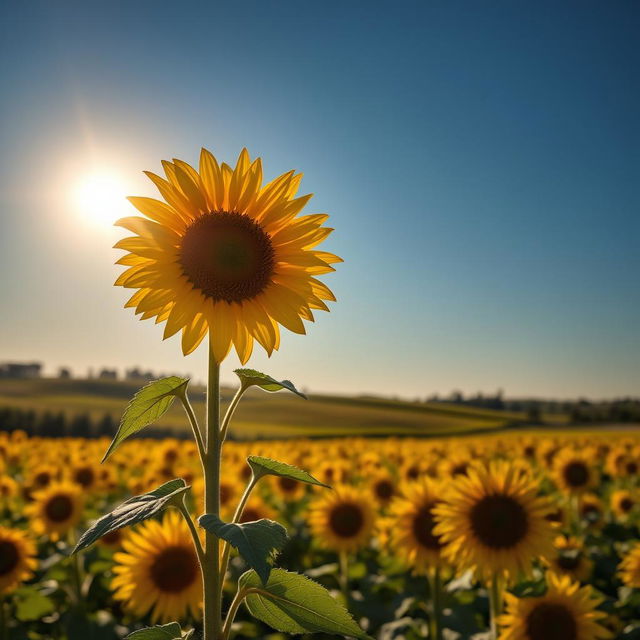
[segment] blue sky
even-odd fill
[[[305,338],[286,334],[280,352],[269,360],[257,351],[249,364],[312,389],[420,396],[454,389],[556,397],[637,394],[640,378],[640,271],[639,54],[636,37],[640,14],[637,2],[324,2],[166,3],[138,2],[2,3],[0,18],[0,177],[1,359],[42,359],[51,367],[70,364],[79,374],[91,366],[143,366],[204,376],[205,349],[183,360],[177,338],[161,343],[161,329],[121,308],[127,293],[112,286],[118,252],[110,248],[123,232],[95,222],[74,207],[70,193],[86,174],[115,168],[131,194],[154,195],[140,172],[159,169],[160,159],[178,157],[195,163],[201,145],[231,163],[243,146],[263,158],[268,178],[294,167],[306,173],[301,191],[315,193],[307,212],[328,212],[336,230],[325,246],[346,259],[326,280],[339,297],[330,314],[320,314]],[[224,364],[223,379],[232,380],[233,357]]]

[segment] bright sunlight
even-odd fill
[[[126,190],[124,182],[116,173],[104,170],[84,176],[76,185],[73,194],[75,207],[82,217],[91,222],[103,225],[112,225],[116,220],[124,215],[127,209]]]

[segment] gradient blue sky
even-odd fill
[[[264,159],[267,178],[294,167],[304,172],[303,191],[315,193],[307,212],[329,212],[336,231],[324,246],[346,258],[336,273],[324,278],[340,298],[330,314],[320,314],[305,338],[286,334],[280,352],[269,359],[256,352],[250,365],[316,390],[416,395],[503,388],[507,394],[562,397],[637,394],[640,387],[639,54],[640,3],[634,2],[318,2],[168,3],[137,0],[133,2],[0,2],[0,206],[0,359],[42,359],[52,368],[64,364],[84,373],[89,365],[140,366],[204,376],[205,349],[183,360],[177,338],[161,343],[161,329],[120,308],[128,294],[110,286],[119,269],[112,265],[119,253],[109,247],[125,232],[94,223],[73,208],[70,195],[78,181],[93,171],[117,168],[131,194],[155,195],[140,171],[159,169],[160,158],[179,157],[194,163],[203,144],[231,163],[243,145]],[[223,378],[231,381],[236,359],[226,361]]]

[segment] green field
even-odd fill
[[[520,413],[479,409],[453,404],[412,402],[373,397],[347,397],[313,394],[306,401],[288,392],[268,393],[258,390],[251,390],[246,395],[237,411],[231,434],[240,439],[304,436],[381,435],[447,435],[494,430],[524,424],[526,415]],[[99,420],[108,412],[118,421],[128,401],[140,385],[119,381],[45,379],[32,380],[0,380],[0,408],[8,406],[34,410],[39,413],[47,411],[64,413],[69,417],[86,413],[94,420]],[[188,428],[181,406],[177,403],[155,426],[176,431]],[[192,388],[190,395],[196,412],[202,417],[204,409],[204,389]],[[224,405],[228,403],[234,390],[225,388],[222,392]],[[562,416],[554,416],[553,422],[559,425],[564,423]]]

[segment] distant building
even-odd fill
[[[34,362],[32,363],[4,363],[0,364],[0,378],[25,379],[33,379],[41,377],[42,364]]]
[[[99,371],[98,378],[102,380],[117,380],[118,377],[116,369],[108,369],[104,368]]]
[[[61,379],[71,379],[72,377],[71,371],[69,368],[65,367],[60,367],[58,371],[58,378]]]

